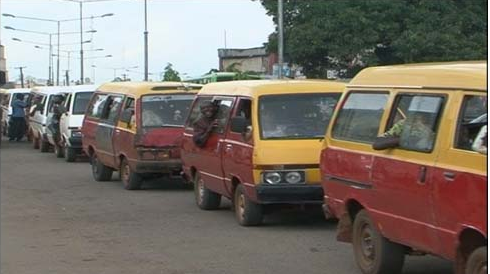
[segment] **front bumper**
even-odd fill
[[[277,203],[294,204],[321,204],[323,200],[323,190],[321,185],[260,185],[256,186],[256,193],[258,202],[264,204],[273,204]]]
[[[169,159],[171,160],[159,161],[147,161],[139,160],[135,162],[135,172],[140,173],[180,173],[182,169],[182,163],[180,159]]]

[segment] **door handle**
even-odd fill
[[[119,131],[121,130],[117,129],[114,131],[118,134],[121,132]]]
[[[425,166],[421,166],[423,167],[420,167],[419,174],[418,183],[421,184],[425,184],[426,174],[427,172],[427,168]]]
[[[443,171],[444,178],[448,181],[454,181],[456,174],[452,172],[445,171],[444,173]]]

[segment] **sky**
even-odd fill
[[[243,0],[147,0],[148,15],[149,61],[150,78],[157,81],[168,62],[184,77],[200,76],[213,68],[219,68],[217,48],[228,48],[241,48],[260,47],[267,41],[268,35],[275,30],[272,18],[268,16],[259,1]],[[113,12],[114,16],[83,20],[83,31],[94,29],[96,33],[83,33],[83,40],[92,40],[92,43],[84,44],[84,76],[92,79],[98,84],[112,80],[115,74],[119,77],[124,73],[133,80],[142,80],[144,75],[144,0],[101,0],[97,2],[87,2],[83,4],[83,17],[99,16]],[[10,80],[19,78],[19,70],[14,67],[25,66],[24,74],[44,79],[48,79],[49,61],[49,35],[17,31],[24,30],[52,33],[57,33],[57,23],[0,16],[0,42],[4,45]],[[65,0],[0,0],[0,12],[20,16],[42,18],[54,20],[79,19],[80,8],[78,3]],[[60,84],[65,71],[69,68],[71,80],[80,79],[80,33],[60,35]],[[80,20],[60,22],[60,32],[80,32]],[[57,36],[53,34],[52,42],[55,47],[57,40]],[[55,81],[57,57],[54,58]],[[9,26],[19,30],[9,30],[4,26]],[[68,55],[66,51],[70,51],[70,59],[68,64]],[[18,37],[22,42],[11,40]],[[35,48],[36,44],[28,42],[35,42],[41,49]],[[105,49],[102,51],[92,51],[95,49]],[[107,55],[113,57],[100,58]]]

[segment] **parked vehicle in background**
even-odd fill
[[[50,144],[54,147],[54,151],[58,158],[64,157],[68,163],[76,160],[76,157],[82,153],[82,143],[81,130],[82,122],[84,117],[85,111],[93,93],[98,86],[93,85],[81,85],[66,87],[67,88],[65,92],[58,94],[63,96],[64,100],[62,104],[63,113],[60,118],[58,131],[60,136],[57,143],[53,134],[48,128],[47,133],[47,137]],[[48,120],[51,119],[52,114],[52,110],[50,110]]]
[[[321,142],[333,111],[344,87],[342,83],[326,81],[276,81],[261,80],[257,81],[238,81],[208,84],[199,92],[185,126],[182,147],[182,159],[185,176],[194,182],[196,204],[202,209],[209,210],[218,208],[222,196],[232,200],[238,223],[245,226],[262,224],[264,206],[272,204],[321,204],[323,195],[319,174],[319,154]],[[212,101],[218,112],[213,116],[217,123],[203,147],[194,144],[195,124],[202,119],[201,106]]]
[[[26,88],[20,88],[18,89],[8,89],[2,90],[4,91],[0,93],[0,96],[2,96],[2,102],[1,107],[3,112],[3,116],[1,118],[2,128],[2,132],[4,136],[8,136],[9,125],[9,121],[12,113],[12,102],[14,101],[16,94],[20,93],[24,95],[24,101],[27,102],[29,101],[30,89]]]
[[[400,273],[406,254],[429,253],[454,261],[457,274],[487,273],[487,155],[472,150],[477,141],[487,146],[487,137],[478,133],[486,126],[487,104],[487,66],[485,62],[450,62],[365,68],[348,84],[324,141],[320,164],[323,181],[324,197],[324,209],[326,216],[339,218],[338,240],[352,242],[357,263],[363,273]]]
[[[217,82],[230,81],[236,80],[238,73],[234,72],[212,72],[199,77],[184,79],[183,81],[188,83],[205,84]],[[261,76],[248,74],[244,74],[242,75],[241,76],[242,80],[258,80],[263,79]]]
[[[87,108],[82,128],[82,142],[84,151],[91,159],[92,171],[95,181],[106,181],[111,179],[113,171],[119,171],[125,189],[132,190],[140,188],[145,177],[156,175],[181,175],[180,144],[184,121],[189,111],[190,105],[201,85],[191,84],[183,84],[179,82],[116,82],[101,85],[94,94]]]
[[[33,147],[36,149],[40,149],[41,152],[48,152],[51,147],[47,137],[47,126],[49,122],[48,115],[53,103],[54,96],[59,93],[66,92],[67,88],[68,87],[48,86],[49,87],[42,86],[38,87],[31,88],[31,97],[28,102],[31,106],[29,112],[29,132],[32,137]]]

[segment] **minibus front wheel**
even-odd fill
[[[466,274],[486,274],[488,270],[487,248],[485,245],[474,250],[469,257],[467,262],[466,269]]]
[[[136,190],[141,188],[142,183],[142,179],[140,175],[131,170],[131,167],[130,167],[126,158],[123,158],[120,169],[120,177],[125,189],[128,190]]]
[[[392,242],[382,236],[376,228],[366,210],[362,208],[355,217],[353,228],[353,236],[352,241],[354,250],[354,254],[358,265],[364,274],[395,274],[400,273],[404,262],[405,254],[405,250],[404,246]]]
[[[239,224],[243,226],[256,226],[261,224],[263,219],[263,210],[262,205],[256,203],[252,201],[246,196],[243,185],[239,184],[236,188],[233,203],[234,201],[235,213],[236,217]]]

